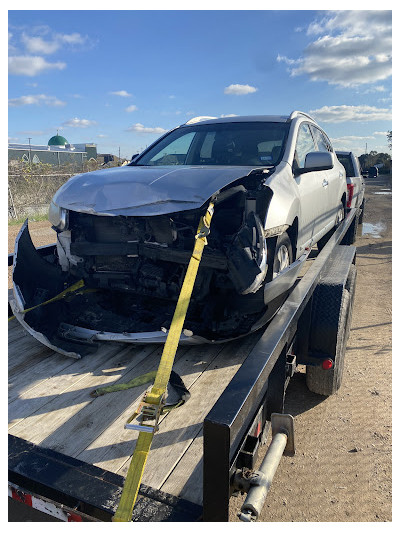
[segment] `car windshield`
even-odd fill
[[[180,127],[168,134],[135,161],[134,165],[157,166],[192,165],[265,166],[276,165],[282,157],[289,127],[289,123],[259,122],[242,122],[232,123],[224,123],[208,124]]]

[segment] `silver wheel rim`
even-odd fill
[[[281,245],[277,252],[276,257],[278,260],[278,264],[277,268],[274,272],[273,278],[274,277],[276,277],[279,273],[290,265],[290,258],[288,249],[285,245]]]

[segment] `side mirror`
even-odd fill
[[[330,152],[311,152],[306,155],[304,168],[299,168],[295,170],[295,175],[301,174],[314,171],[319,171],[332,169],[334,166],[334,154]]]
[[[134,154],[131,158],[131,161],[134,161],[139,155],[139,153],[136,153],[138,154]]]

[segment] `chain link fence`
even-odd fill
[[[8,216],[9,220],[15,219],[18,220],[23,218],[47,215],[50,202],[56,191],[71,177],[77,173],[82,171],[82,164],[79,169],[75,169],[72,165],[66,165],[58,168],[48,164],[28,164],[14,161],[9,165],[8,172]],[[97,162],[89,162],[85,164],[84,172],[95,170],[102,168]]]

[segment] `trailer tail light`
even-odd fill
[[[324,359],[322,363],[322,368],[326,370],[331,369],[333,366],[333,361],[330,359]]]
[[[352,201],[354,193],[354,184],[347,184],[348,195],[347,204],[347,208],[350,208],[351,206]]]

